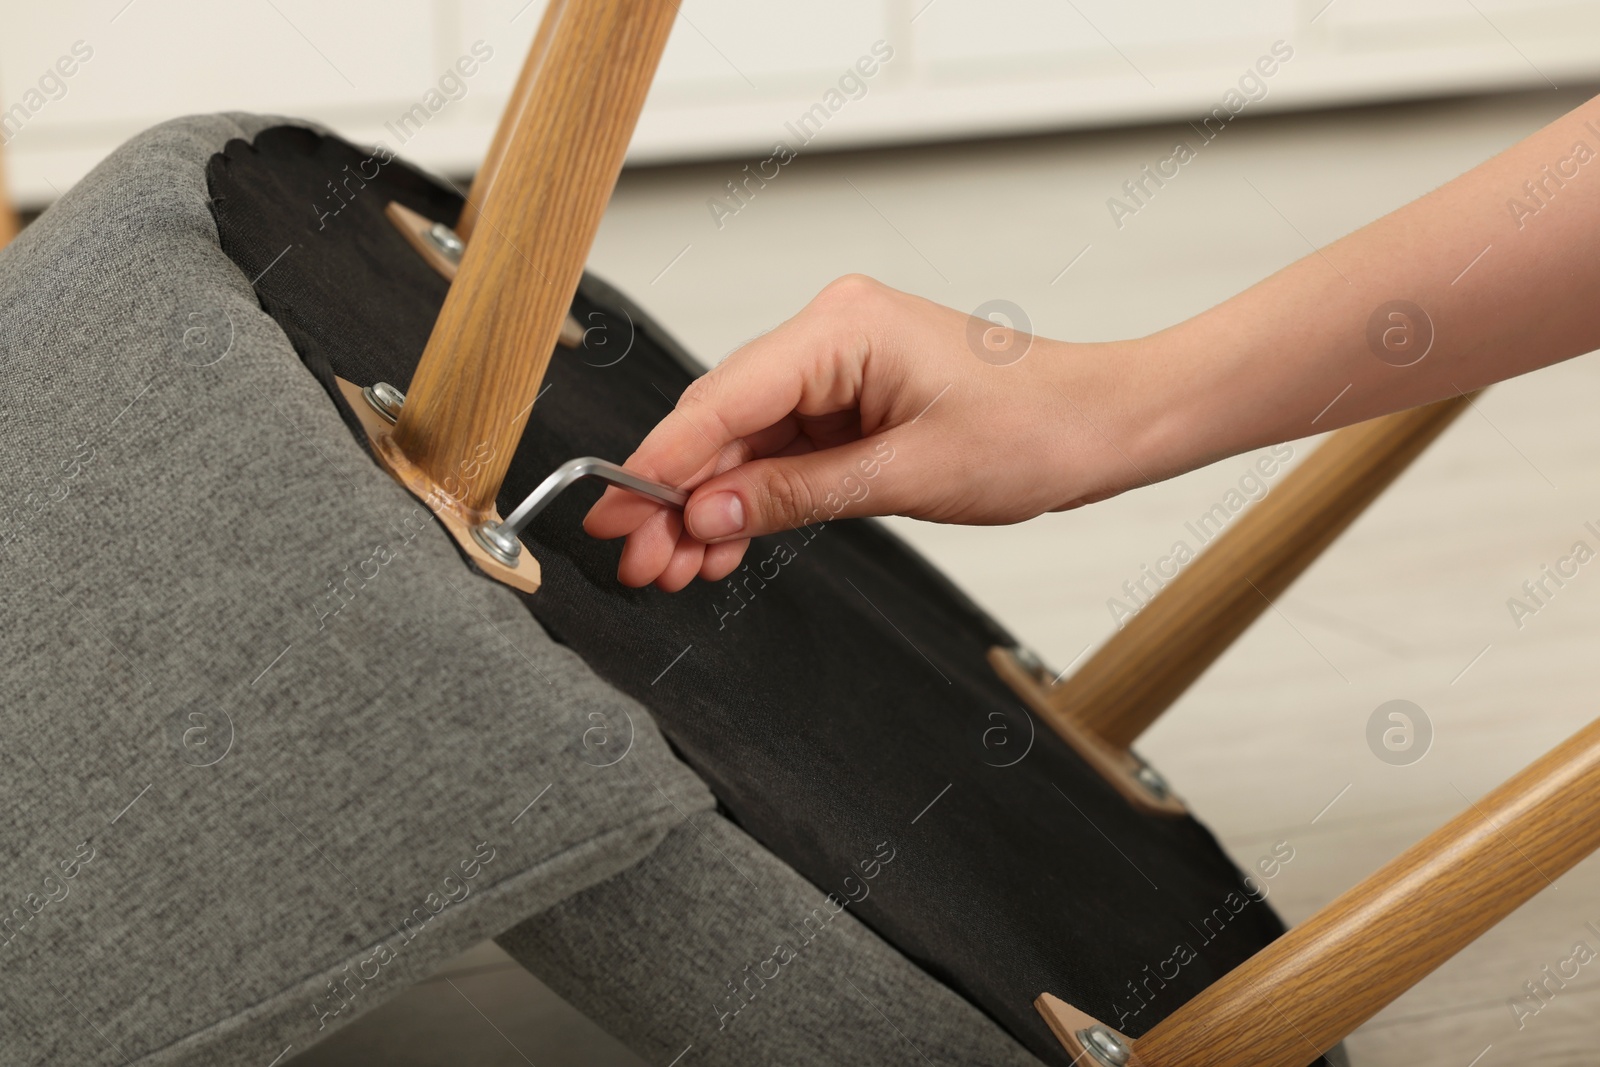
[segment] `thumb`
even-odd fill
[[[685,525],[692,537],[707,544],[746,538],[840,518],[895,513],[894,481],[883,477],[885,467],[893,461],[896,449],[884,436],[877,436],[822,450],[753,460],[715,477],[695,489],[685,508]]]

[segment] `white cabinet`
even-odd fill
[[[833,113],[815,146],[840,147],[1197,117],[1206,113],[1280,40],[1294,53],[1251,112],[1401,97],[1600,80],[1600,0],[939,0],[685,0],[629,155],[636,162],[762,155],[876,48],[893,54],[861,88],[846,80],[848,103]],[[435,171],[468,174],[485,147],[546,4],[542,0],[84,0],[72,4],[16,5],[0,17],[0,127],[13,189],[24,205],[47,202],[128,136],[162,119],[188,113],[237,109],[309,116],[361,141],[382,140]],[[395,123],[430,101],[426,128],[408,129],[400,145]]]

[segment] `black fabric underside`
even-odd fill
[[[554,638],[577,650],[602,677],[648,706],[679,753],[707,780],[731,819],[823,890],[846,898],[845,878],[885,840],[897,853],[852,912],[907,956],[990,1015],[1047,1063],[1069,1062],[1031,1004],[1047,990],[1137,1037],[1284,929],[1267,904],[1253,900],[1232,914],[1244,890],[1240,875],[1206,829],[1193,820],[1147,817],[1132,810],[1042,724],[1036,725],[986,663],[986,651],[1006,634],[911,551],[874,522],[852,521],[757,540],[735,595],[727,583],[697,584],[679,595],[624,588],[614,578],[619,545],[588,539],[579,522],[600,491],[580,484],[543,513],[524,537],[543,567],[543,587],[524,603]],[[448,288],[383,217],[384,205],[394,199],[433,219],[454,223],[462,203],[455,193],[397,161],[376,168],[372,153],[298,127],[279,127],[213,157],[207,174],[222,245],[349,420],[330,377],[407,386]],[[602,328],[585,350],[558,349],[498,501],[505,514],[560,462],[586,454],[621,461],[665,413],[694,376],[664,332],[602,284],[586,279],[572,307],[582,325]],[[1197,957],[1172,971],[1181,944]]]

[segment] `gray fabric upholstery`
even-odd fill
[[[301,1049],[474,943],[644,858],[670,828],[712,803],[704,787],[669,751],[644,712],[550,640],[507,589],[473,576],[433,519],[368,460],[232,262],[220,251],[206,199],[205,162],[231,137],[247,137],[274,120],[235,116],[179,120],[149,131],[118,151],[0,254],[0,706],[5,717],[0,756],[8,813],[0,840],[0,1063],[252,1063]]]
[[[564,901],[497,938],[501,947],[557,992],[651,1063],[702,1067],[884,1065],[975,1064],[1037,1067],[1038,1061],[977,1009],[933,979],[856,919],[842,890],[832,899],[715,812],[694,815],[641,863]],[[873,877],[887,881],[898,876],[891,854]]]
[[[549,639],[508,590],[474,576],[428,514],[367,459],[218,242],[206,202],[205,161],[226,142],[282,121],[223,115],[171,122],[129,142],[0,254],[0,706],[6,719],[0,753],[10,817],[0,829],[0,1063],[267,1064],[302,1050],[475,942],[516,925],[504,942],[523,962],[647,1057],[665,1063],[693,1041],[695,1064],[1034,1063],[1007,1035],[718,815],[703,784],[670,753],[647,714]],[[751,1005],[725,1021],[712,1006],[787,937],[797,954]]]

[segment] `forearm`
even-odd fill
[[[1202,315],[1142,340],[1085,344],[1032,338],[1011,358],[994,358],[973,337],[990,324],[855,275],[832,283],[797,315],[736,351],[691,387],[627,462],[632,470],[693,493],[681,516],[620,491],[610,490],[585,520],[593,537],[628,537],[618,574],[626,584],[679,589],[695,577],[718,581],[737,567],[750,538],[829,517],[895,513],[944,522],[1007,523],[1091,501],[1252,448],[1301,437],[1463,392],[1600,347],[1600,100],[1595,100],[1444,187],[1304,259]],[[1392,321],[1374,315],[1401,300],[1419,309]]]
[[[1152,466],[1168,474],[1267,443],[1293,439],[1478,388],[1600,347],[1600,98],[1596,98],[1508,150],[1429,194],[1313,254],[1199,316],[1137,343],[1146,395],[1156,400],[1141,449]]]

